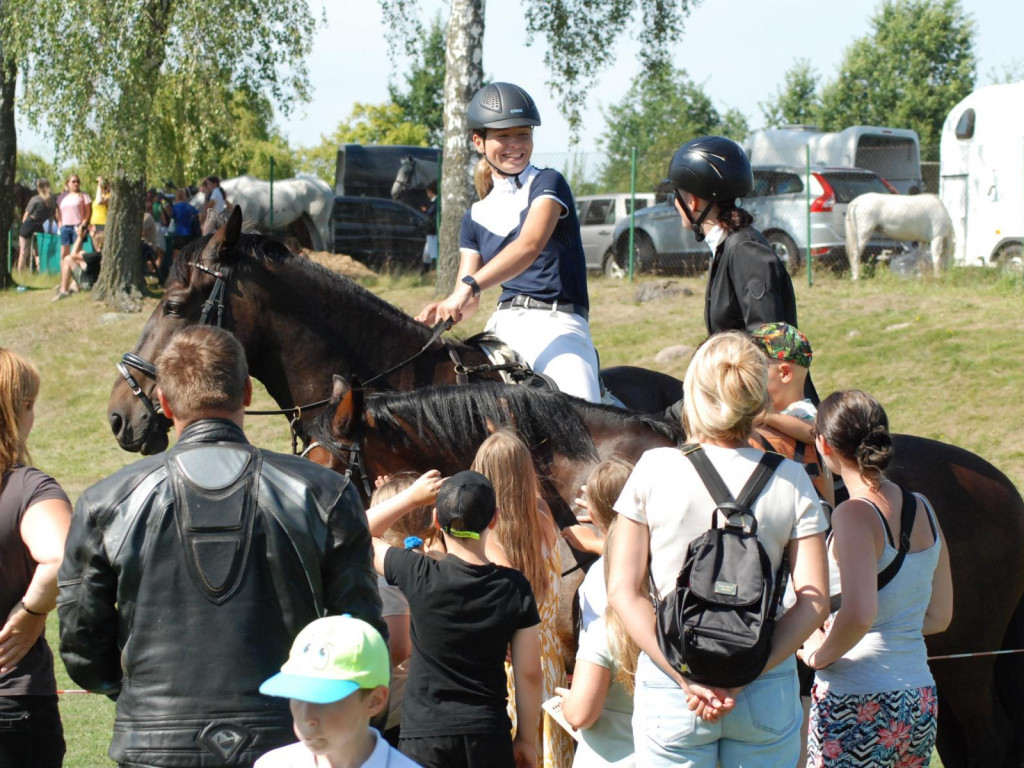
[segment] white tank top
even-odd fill
[[[917,552],[908,552],[898,573],[878,594],[878,611],[873,625],[860,641],[841,658],[828,667],[816,672],[818,681],[827,685],[830,692],[841,695],[879,693],[934,685],[934,681],[927,663],[927,652],[922,631],[924,616],[931,598],[931,587],[941,544],[936,532],[933,509],[925,497],[915,494],[923,502],[934,539],[932,546]],[[883,515],[874,504],[886,533],[885,547],[878,561],[878,571],[882,570],[895,558],[897,551]],[[833,591],[839,591],[838,565],[829,549],[830,581]]]

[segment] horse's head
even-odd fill
[[[411,154],[402,158],[399,168],[391,189],[391,195],[392,199],[397,200],[409,189],[413,182],[416,171],[416,163],[415,159]]]
[[[232,328],[230,304],[227,299],[229,273],[240,255],[236,247],[241,233],[241,213],[236,209],[225,226],[212,235],[189,244],[178,256],[164,296],[152,313],[135,348],[123,358],[108,403],[108,419],[119,446],[128,451],[151,454],[166,450],[171,423],[159,410],[155,393],[155,360],[172,338],[183,329],[204,322]],[[222,286],[219,292],[216,287],[219,280]]]

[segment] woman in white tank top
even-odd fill
[[[831,470],[842,477],[851,496],[833,512],[829,553],[832,593],[842,592],[841,606],[802,648],[798,655],[816,672],[808,744],[808,765],[838,768],[928,765],[935,742],[937,707],[934,683],[928,668],[924,635],[944,631],[952,617],[952,587],[948,554],[939,525],[926,498],[913,493],[914,512],[909,547],[896,575],[880,591],[877,575],[897,557],[904,494],[912,493],[886,480],[883,473],[893,454],[886,413],[876,400],[864,392],[850,390],[833,393],[819,407],[815,426],[817,447]]]

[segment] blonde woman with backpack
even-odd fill
[[[659,448],[643,454],[615,505],[619,529],[608,556],[612,565],[608,580],[609,603],[639,647],[633,725],[637,764],[646,768],[681,764],[702,768],[756,765],[760,768],[792,768],[799,758],[802,715],[794,652],[828,614],[828,583],[824,539],[827,522],[811,482],[801,465],[783,459],[750,507],[757,522],[756,535],[771,562],[772,574],[778,573],[786,550],[797,602],[776,622],[769,655],[762,674],[742,689],[725,689],[696,684],[671,666],[660,649],[645,567],[650,560],[651,582],[658,597],[673,592],[690,543],[708,530],[716,504],[692,464],[678,448]],[[764,453],[748,445],[755,419],[768,405],[766,366],[762,355],[745,333],[732,331],[711,336],[695,353],[684,380],[684,425],[690,439],[696,441],[735,499],[752,474]]]

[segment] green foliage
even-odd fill
[[[670,67],[672,44],[682,36],[684,18],[690,7],[690,0],[667,2],[663,0],[532,0],[525,7],[529,42],[538,34],[543,35],[548,45],[544,61],[551,75],[546,85],[561,99],[561,108],[568,120],[571,132],[575,137],[580,127],[580,114],[600,72],[614,60],[616,41],[633,19],[639,17],[637,37],[640,44],[640,58],[644,77],[659,77],[659,71]]]
[[[826,130],[838,130],[858,124],[910,127],[919,133],[923,160],[938,160],[939,137],[944,120],[950,109],[973,90],[976,69],[974,22],[964,12],[958,0],[885,0],[872,19],[873,33],[856,41],[846,51],[838,79],[823,89],[821,127]]]
[[[432,20],[429,29],[420,32],[417,57],[404,76],[405,86],[404,91],[393,83],[389,85],[389,93],[392,103],[400,108],[410,122],[426,126],[428,130],[427,141],[431,146],[440,146],[443,136],[443,115],[446,41],[439,13]]]
[[[763,115],[765,128],[778,128],[786,125],[809,124],[817,124],[822,112],[821,98],[818,92],[819,78],[809,59],[797,59],[789,70],[785,73],[784,82],[770,101],[758,103]]]
[[[37,179],[44,178],[48,180],[55,189],[59,188],[61,181],[61,177],[55,165],[36,153],[18,150],[17,155],[17,167],[16,182],[26,186],[34,188]]]
[[[305,0],[281,0],[271,3],[251,3],[244,0],[83,0],[72,3],[38,3],[27,0],[7,0],[18,28],[12,31],[26,41],[22,108],[33,124],[49,128],[60,157],[76,157],[86,162],[134,176],[146,173],[150,151],[154,153],[154,173],[180,179],[216,171],[202,150],[216,151],[236,136],[234,100],[225,94],[243,94],[244,98],[260,97],[248,106],[256,123],[269,115],[269,99],[280,102],[286,110],[293,99],[308,96],[307,73],[303,61],[316,22]],[[193,168],[171,161],[173,157],[192,158]],[[253,135],[253,141],[269,141],[272,137]]]
[[[634,146],[637,150],[637,191],[651,191],[664,178],[671,156],[683,142],[700,135],[719,133],[741,140],[747,133],[746,121],[737,110],[731,110],[723,117],[714,106],[710,97],[701,86],[692,82],[683,70],[662,68],[652,76],[640,74],[633,82],[623,99],[605,111],[606,127],[599,143],[607,158],[600,172],[602,188],[617,191],[628,191],[630,182],[630,151]]]

